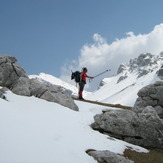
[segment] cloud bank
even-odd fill
[[[137,57],[142,53],[146,53],[148,52],[152,54],[158,55],[159,53],[163,51],[163,24],[159,24],[161,25],[156,25],[150,33],[146,34],[140,34],[136,35],[132,32],[127,32],[125,37],[120,39],[117,39],[110,44],[99,34],[95,33],[93,36],[93,43],[91,44],[85,44],[80,51],[80,55],[78,58],[78,60],[74,60],[69,63],[66,63],[62,68],[62,75],[60,79],[65,80],[70,82],[70,70],[81,70],[83,66],[84,67],[87,67],[89,71],[88,73],[91,77],[107,69],[113,70],[109,73],[105,74],[105,75],[93,80],[93,82],[89,84],[87,84],[87,89],[88,87],[90,91],[95,90],[98,86],[101,79],[105,77],[109,77],[111,75],[115,74],[120,64],[129,62],[129,60]]]

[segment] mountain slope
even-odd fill
[[[130,106],[132,107],[134,104],[137,97],[137,93],[141,88],[158,80],[160,80],[160,78],[158,78],[157,73],[163,63],[163,53],[160,53],[160,55],[153,55],[149,53],[145,53],[147,54],[140,54],[138,58],[132,59],[128,63],[122,64],[120,65],[118,71],[117,69],[117,74],[109,78],[106,78],[101,81],[100,86],[98,90],[91,93],[89,92],[84,91],[84,98],[90,100],[108,103],[114,104],[118,104]],[[64,91],[68,94],[72,96],[77,96],[78,92],[78,88],[59,79],[51,75],[41,73],[38,75],[31,75],[28,77],[32,78],[36,78],[43,82],[46,82],[50,84],[54,84],[62,87]]]
[[[161,80],[157,77],[157,73],[161,66],[163,62],[162,61],[162,57],[161,55],[157,56],[152,55],[148,53],[146,54],[141,54],[139,57],[132,60],[127,64],[121,64],[116,75],[112,77],[103,79],[101,83],[101,85],[99,89],[88,96],[86,98],[90,100],[97,100],[101,102],[105,102],[115,104],[120,103],[118,104],[124,105],[133,106],[137,97],[137,92],[143,87],[149,84],[153,83],[157,80]]]
[[[0,162],[5,163],[74,163],[94,163],[98,162],[91,157],[87,155],[85,151],[89,149],[104,150],[109,150],[116,153],[123,154],[123,151],[128,148],[132,148],[133,150],[141,152],[148,152],[145,149],[110,137],[93,130],[90,126],[93,120],[93,116],[101,112],[106,107],[98,106],[81,102],[76,102],[79,107],[79,112],[73,111],[55,103],[49,102],[39,99],[35,97],[28,97],[20,96],[16,95],[9,91],[5,95],[8,101],[0,98],[0,132],[1,130],[0,139]]]

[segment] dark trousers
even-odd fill
[[[82,99],[83,99],[83,97],[82,93],[84,89],[84,87],[86,83],[85,81],[81,81],[79,84],[79,98]]]
[[[79,84],[79,91],[83,92],[84,88],[84,87],[86,83],[85,81],[81,81]]]

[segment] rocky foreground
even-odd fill
[[[139,96],[132,110],[116,110],[106,111],[101,114],[95,115],[94,120],[95,122],[91,125],[93,129],[97,130],[103,133],[107,134],[111,136],[125,141],[134,144],[150,149],[163,149],[163,81],[159,81],[154,84],[149,85],[143,88],[138,92],[138,96]],[[102,155],[104,159],[109,157],[110,157],[110,151],[109,153],[105,151],[92,151],[88,153],[97,159],[101,159]],[[110,161],[106,161],[107,160],[101,162],[106,162],[110,163]],[[100,158],[99,157],[99,153],[101,153],[100,156]]]

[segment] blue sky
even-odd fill
[[[155,26],[163,23],[163,12],[162,8],[163,4],[163,0],[0,0],[0,54],[6,54],[17,57],[18,61],[24,68],[28,74],[39,74],[41,71],[59,77],[62,73],[62,68],[66,65],[71,65],[72,62],[76,62],[76,64],[82,65],[79,60],[82,58],[81,54],[85,46],[95,45],[99,40],[98,38],[104,39],[108,44],[113,44],[118,39],[127,39],[126,32],[133,32],[135,36],[148,34],[153,30]],[[117,57],[120,61],[121,56]],[[100,37],[94,38],[95,35]]]

